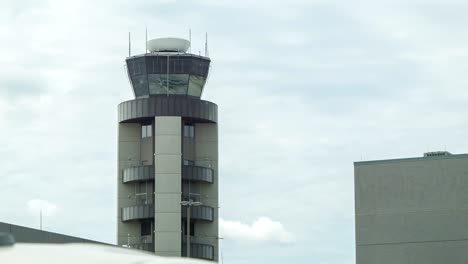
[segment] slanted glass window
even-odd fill
[[[205,78],[203,77],[192,75],[191,75],[189,80],[188,89],[188,95],[192,96],[201,97],[202,90],[205,83]]]
[[[140,97],[148,96],[148,87],[147,76],[145,75],[137,75],[139,76],[135,76],[131,77],[132,85],[133,86],[135,95],[137,98]]]
[[[149,88],[149,93],[152,95],[164,94],[168,94],[187,95],[188,80],[189,78],[188,74],[148,74]]]
[[[161,74],[149,74],[148,77],[149,87],[149,91],[150,95],[166,94],[168,93],[167,88],[163,83],[163,75]]]
[[[146,73],[146,64],[144,59],[135,59],[137,60],[133,60],[127,61],[128,73],[131,75],[129,76],[141,75],[145,75]]]
[[[194,138],[194,126],[192,125],[184,125],[184,137],[190,138]]]
[[[152,135],[152,131],[151,127],[153,126],[150,125],[142,125],[142,138],[144,138],[151,137]]]

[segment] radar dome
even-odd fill
[[[156,38],[158,39],[154,39],[147,41],[148,50],[151,52],[187,52],[190,46],[190,42],[188,40],[180,38]]]

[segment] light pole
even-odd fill
[[[187,233],[186,238],[187,257],[190,258],[191,253],[190,250],[191,245],[190,242],[190,211],[191,206],[199,206],[203,204],[200,202],[195,202],[190,199],[190,196],[188,200],[189,201],[181,201],[180,204],[183,205],[187,206],[187,220],[186,229]]]

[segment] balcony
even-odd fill
[[[214,260],[214,246],[206,244],[198,243],[197,241],[197,237],[191,237],[190,239],[191,257],[196,258],[211,260]],[[187,251],[186,236],[182,236],[182,245],[181,256],[187,256]]]
[[[213,169],[200,166],[188,165],[184,165],[182,168],[182,179],[185,180],[205,182],[209,183],[213,183],[214,175],[214,171]],[[138,181],[154,180],[155,176],[155,171],[153,165],[139,166],[127,168],[123,169],[123,183]]]
[[[154,119],[155,116],[178,116],[203,122],[217,123],[217,105],[213,103],[188,96],[180,96],[174,95],[168,96],[164,95],[154,97],[137,99],[123,102],[118,105],[118,115],[120,123],[124,123],[141,122],[141,120],[147,120]]]
[[[202,220],[207,221],[213,221],[214,215],[214,210],[212,207],[201,205],[203,206],[192,206],[190,207],[191,211],[190,215],[190,219]],[[185,206],[182,209],[182,218],[186,218],[187,216],[187,210]]]
[[[135,205],[127,207],[124,207],[121,209],[122,221],[128,221],[140,219],[145,219],[154,218],[154,206],[151,202],[147,204],[143,204]]]
[[[213,169],[199,166],[189,165],[184,165],[182,171],[182,180],[198,181],[210,183],[213,183],[214,174],[214,170]]]
[[[139,166],[127,168],[123,169],[123,183],[131,182],[135,181],[139,181],[154,180],[155,173],[154,168],[155,167],[151,165],[149,166]]]

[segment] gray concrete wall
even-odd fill
[[[159,116],[155,118],[155,251],[157,255],[166,256],[181,256],[181,203],[182,161],[182,144],[181,140],[182,122],[181,117]]]
[[[209,222],[197,221],[195,224],[195,236],[198,243],[213,245],[214,247],[214,260],[218,261],[218,223],[219,217],[218,188],[219,184],[218,169],[218,129],[217,124],[207,123],[199,123],[195,125],[195,145],[196,165],[211,168],[214,170],[214,180],[213,184],[198,184],[199,190],[203,204],[214,208],[214,222]]]
[[[468,253],[468,155],[455,155],[451,156],[355,163],[355,200],[356,222],[356,252],[357,264],[388,264],[392,263],[405,264],[467,263]]]
[[[141,125],[137,123],[120,123],[118,126],[118,158],[117,193],[118,197],[117,216],[117,245],[126,245],[129,241],[132,242],[135,238],[140,237],[140,224],[137,222],[131,222],[123,223],[121,220],[121,208],[135,205],[135,199],[136,183],[122,184],[123,171],[122,170],[129,167],[138,166],[141,164]]]

